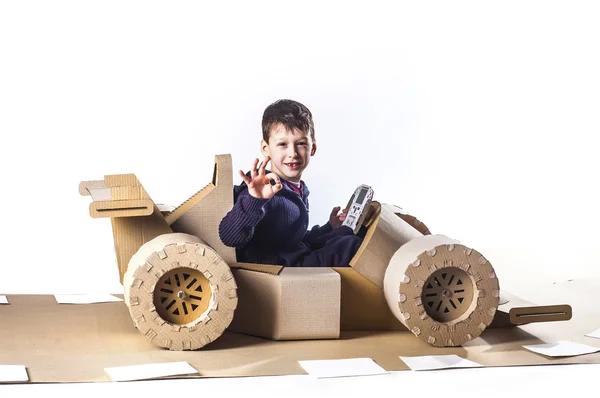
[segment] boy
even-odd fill
[[[243,262],[306,267],[320,267],[347,266],[362,242],[362,238],[354,234],[351,228],[341,225],[347,213],[347,208],[339,214],[340,207],[335,207],[331,212],[329,222],[323,226],[315,226],[308,232],[308,201],[309,191],[301,178],[317,148],[315,140],[312,114],[303,104],[290,100],[279,100],[268,106],[263,113],[261,149],[264,158],[262,162],[255,158],[250,172],[245,174],[240,169],[239,173],[243,180],[242,184],[234,187],[234,207],[222,220],[219,226],[219,235],[225,245],[236,248],[238,261]],[[265,167],[271,161],[271,172]]]

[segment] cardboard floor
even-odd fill
[[[0,364],[26,365],[31,382],[99,382],[110,381],[103,368],[159,362],[186,361],[198,370],[200,375],[191,377],[232,377],[305,374],[297,360],[369,357],[385,369],[392,371],[409,369],[398,356],[456,354],[487,366],[541,365],[575,363],[600,363],[600,353],[572,357],[553,359],[525,350],[521,345],[567,340],[600,347],[600,340],[583,336],[600,327],[600,313],[595,304],[594,293],[600,290],[600,281],[587,281],[581,280],[552,285],[536,296],[538,304],[570,304],[573,308],[573,319],[563,322],[540,323],[504,328],[489,328],[480,336],[462,347],[452,348],[437,348],[423,342],[408,332],[343,332],[340,340],[298,341],[284,341],[278,342],[231,332],[227,332],[216,341],[198,351],[174,352],[156,347],[134,328],[126,306],[123,302],[80,305],[57,304],[52,295],[8,295],[10,305],[0,305]]]

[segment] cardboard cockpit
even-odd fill
[[[233,206],[233,177],[231,155],[216,155],[213,181],[172,211],[161,211],[133,174],[105,176],[104,180],[81,182],[79,190],[81,195],[91,195],[90,215],[95,218],[110,217],[120,275],[125,291],[125,300],[137,329],[155,344],[173,350],[198,349],[217,339],[226,330],[278,340],[333,339],[345,330],[409,330],[416,336],[434,346],[458,346],[480,335],[486,328],[571,319],[571,307],[567,305],[536,306],[513,296],[508,300],[501,300],[500,288],[494,269],[483,255],[447,236],[431,234],[426,225],[396,206],[373,202],[366,220],[367,232],[362,245],[348,267],[298,268],[237,262],[235,249],[225,246],[217,235],[219,222]]]

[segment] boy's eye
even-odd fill
[[[278,146],[284,146],[287,144],[283,143],[279,143]]]
[[[305,142],[302,142],[298,143],[298,145],[306,146],[308,144]]]

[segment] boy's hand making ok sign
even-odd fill
[[[243,180],[247,185],[249,194],[256,198],[265,199],[269,199],[282,189],[282,184],[278,175],[274,173],[270,173],[265,175],[267,163],[270,161],[270,157],[266,156],[264,160],[258,165],[259,160],[257,157],[253,162],[250,179],[240,169],[239,173]],[[271,185],[271,180],[274,180],[275,184]]]

